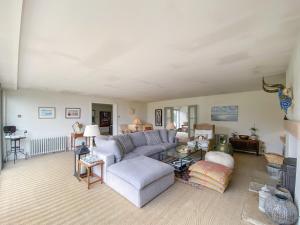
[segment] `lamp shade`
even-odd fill
[[[166,129],[171,130],[172,130],[176,129],[175,125],[173,124],[175,123],[169,122],[166,127]]]
[[[138,118],[134,118],[133,123],[133,124],[138,125],[142,125],[142,123],[140,119]]]
[[[98,125],[87,125],[85,128],[84,132],[84,136],[87,137],[95,137],[100,135],[100,133]]]

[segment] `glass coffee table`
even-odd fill
[[[203,149],[193,148],[191,148],[186,145],[180,145],[175,148],[163,151],[164,152],[159,153],[159,160],[173,166],[176,172],[180,173],[188,169],[189,166],[194,163],[200,160],[202,160],[202,157]]]

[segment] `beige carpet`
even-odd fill
[[[19,224],[134,224],[151,224],[155,225],[164,224],[202,224],[229,225],[242,224],[241,217],[243,205],[247,197],[249,181],[256,181],[260,182],[267,179],[263,158],[246,154],[235,154],[236,168],[232,182],[227,190],[223,195],[205,188],[200,190],[179,182],[175,184],[141,209],[137,208],[125,199],[105,185],[95,184],[88,191],[85,182],[79,182],[73,175],[73,152],[64,152],[35,158],[27,160],[19,160],[16,165],[10,164],[3,170],[0,176],[0,225]]]

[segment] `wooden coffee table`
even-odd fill
[[[101,182],[102,185],[103,181],[103,167],[104,161],[102,160],[98,160],[92,163],[88,163],[82,160],[78,160],[78,170],[80,171],[82,166],[86,168],[87,172],[87,173],[86,177],[80,177],[80,180],[84,180],[88,185],[88,189],[89,189],[91,184],[98,182]],[[100,166],[101,174],[101,176],[99,176],[93,173],[92,169],[97,166]]]

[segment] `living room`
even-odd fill
[[[275,179],[270,174],[270,169],[284,171],[281,167],[269,167],[268,154],[282,160],[280,166],[286,158],[298,159],[291,194],[290,208],[282,209],[278,215],[295,212],[288,219],[294,218],[290,224],[296,223],[300,214],[288,209],[299,207],[300,189],[299,142],[300,100],[300,5],[296,2],[229,1],[225,3],[199,1],[177,2],[168,1],[158,2],[137,1],[123,2],[92,1],[88,4],[80,1],[63,1],[5,0],[0,2],[0,49],[1,123],[5,129],[1,139],[0,199],[3,203],[0,207],[0,224],[276,224],[271,215],[260,210],[262,186],[255,189],[252,185],[266,185],[269,189],[282,182],[283,178]],[[90,151],[91,159],[101,161],[94,169],[87,167],[86,172],[100,176],[100,181],[88,186],[80,180],[89,181],[80,175],[84,166],[76,151]],[[205,180],[211,171],[202,171],[210,163],[223,166],[226,183]],[[244,142],[259,143],[257,148],[248,148],[246,153],[234,144],[244,136],[248,139]],[[179,168],[164,159],[171,152],[180,163]],[[191,179],[201,169],[201,183]],[[212,147],[202,147],[199,143],[210,143],[208,139],[213,139]],[[185,114],[182,121],[177,113],[182,109]],[[221,110],[230,112],[224,116],[215,114]],[[95,126],[99,135],[88,135],[88,131],[95,132]],[[95,104],[100,104],[105,108],[97,110]],[[13,142],[20,136],[19,142]]]

